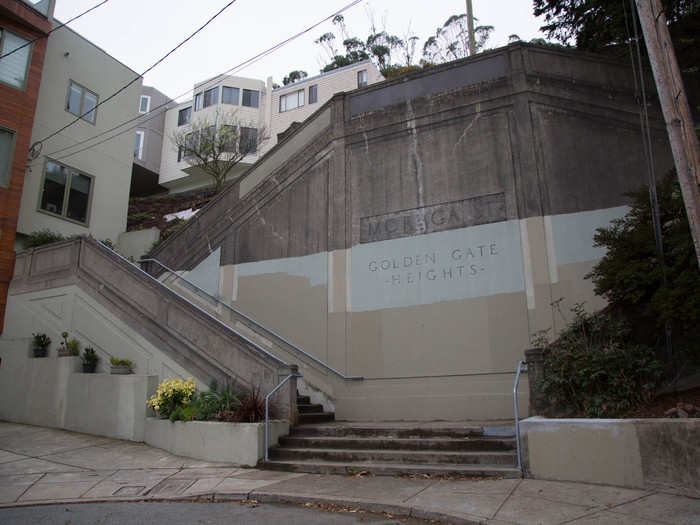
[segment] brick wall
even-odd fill
[[[8,189],[0,187],[0,334],[3,330],[7,292],[13,271],[15,256],[14,247],[20,203],[34,116],[37,100],[46,47],[46,38],[41,38],[32,44],[31,60],[26,81],[26,85],[23,91],[0,83],[0,126],[15,132],[15,143],[11,168],[10,183]],[[46,35],[50,27],[49,21],[21,3],[11,0],[0,0],[0,26],[18,35],[31,40]],[[17,18],[22,18],[22,24]]]

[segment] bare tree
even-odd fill
[[[222,115],[218,115],[216,121],[212,122],[206,119],[194,120],[188,127],[175,131],[170,138],[178,152],[178,160],[183,160],[191,166],[196,167],[213,178],[216,193],[221,191],[227,178],[235,166],[245,159],[247,155],[256,153],[259,147],[267,138],[266,129],[248,121],[238,118],[236,111]]]

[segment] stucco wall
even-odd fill
[[[125,230],[134,146],[134,133],[125,133],[100,144],[91,143],[66,149],[107,130],[137,114],[141,83],[140,78],[116,98],[96,109],[95,124],[82,119],[42,144],[41,153],[30,165],[25,178],[18,227],[18,232],[26,234],[45,228],[67,235],[91,233],[95,238],[116,240],[119,233]],[[96,93],[101,101],[135,78],[137,74],[70,29],[66,28],[49,34],[44,67],[32,134],[32,142],[43,139],[77,118],[65,109],[70,80]],[[41,187],[47,158],[57,161],[93,177],[87,226],[40,211]]]

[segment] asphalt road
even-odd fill
[[[353,512],[334,510],[330,511],[314,507],[309,508],[289,505],[240,503],[236,502],[216,503],[184,502],[116,502],[108,503],[71,504],[8,508],[0,509],[0,525],[48,524],[57,525],[112,525],[165,524],[169,525],[200,524],[212,525],[225,524],[237,524],[332,525],[341,525],[363,523],[378,525],[408,524],[414,525],[427,523],[419,520],[401,520],[384,515],[361,512]]]

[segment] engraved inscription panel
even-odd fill
[[[502,221],[506,219],[505,193],[498,193],[468,199],[407,210],[370,217],[360,219],[360,243],[366,243],[412,236]]]

